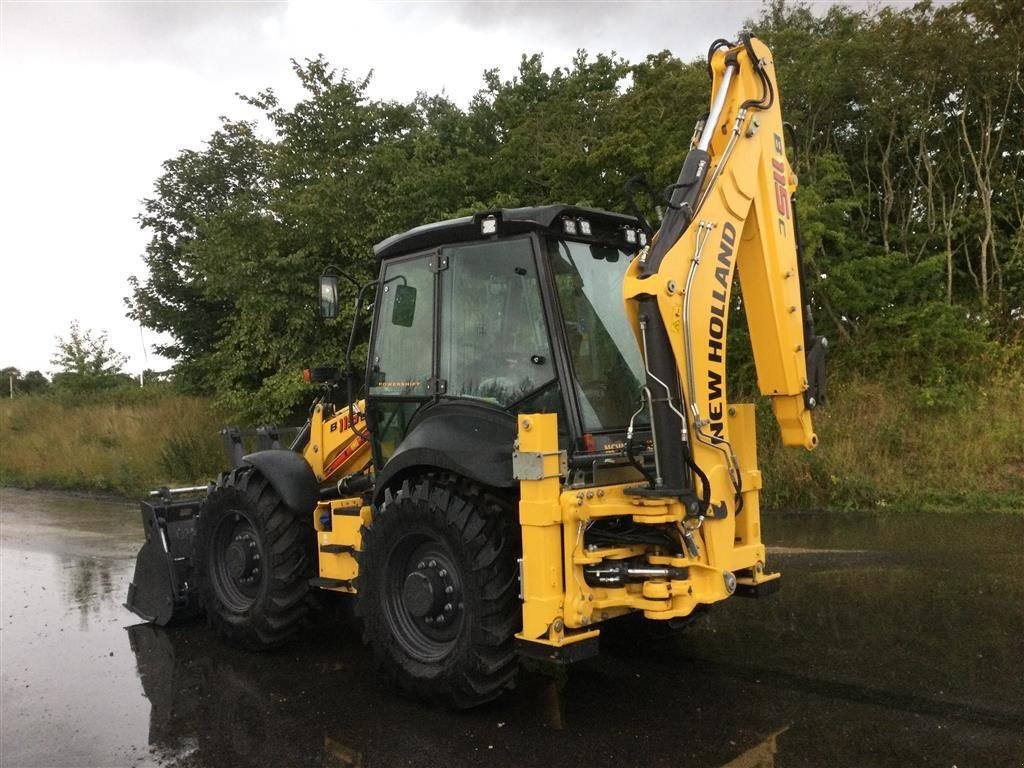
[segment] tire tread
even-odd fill
[[[311,524],[287,506],[266,478],[253,467],[242,467],[221,475],[204,503],[198,522],[196,550],[197,570],[200,574],[199,595],[209,623],[216,632],[233,644],[253,650],[263,650],[279,647],[292,638],[304,624],[309,604],[309,579],[315,566],[314,538]],[[250,609],[243,613],[233,612],[218,598],[208,571],[211,566],[208,542],[220,518],[241,506],[251,514],[259,535],[263,537],[263,548],[272,571],[266,577],[264,591]]]
[[[459,709],[472,708],[493,700],[513,685],[519,665],[512,640],[521,620],[514,565],[517,542],[514,526],[515,518],[511,501],[455,475],[428,474],[411,481],[406,479],[396,493],[385,489],[384,499],[371,524],[361,529],[363,550],[357,554],[359,565],[356,612],[363,618],[364,642],[372,648],[379,668],[400,691],[421,700],[437,701]],[[451,655],[439,664],[429,665],[406,655],[391,635],[379,602],[378,586],[384,567],[384,542],[389,534],[411,520],[425,520],[446,537],[464,563],[478,588],[475,598],[479,606],[474,615],[465,615],[464,622],[469,628]]]

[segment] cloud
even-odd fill
[[[120,62],[128,58],[157,58],[178,59],[191,42],[208,37],[211,30],[221,34],[232,29],[241,35],[255,33],[266,20],[284,14],[287,3],[239,2],[4,2],[4,44],[13,47],[15,55],[22,56],[29,49],[58,54],[65,59]]]

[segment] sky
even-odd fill
[[[300,92],[288,62],[323,54],[332,65],[358,76],[373,70],[369,96],[409,101],[420,91],[445,94],[464,106],[481,85],[483,70],[497,68],[510,78],[523,54],[542,53],[548,68],[568,64],[577,49],[616,53],[633,62],[664,48],[683,58],[700,56],[715,37],[732,37],[761,7],[759,0],[592,2],[217,2],[23,2],[0,0],[0,365],[49,372],[57,336],[66,336],[72,320],[95,332],[105,331],[112,347],[130,358],[126,370],[165,369],[171,365],[151,350],[158,337],[125,317],[129,275],[146,276],[142,255],[149,235],[134,221],[164,162],[186,148],[198,148],[219,125],[219,116],[255,116],[235,95],[272,87],[288,105]]]

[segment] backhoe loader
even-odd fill
[[[726,341],[734,274],[738,271],[760,393],[770,399],[785,445],[816,447],[810,411],[824,401],[824,338],[815,335],[802,275],[795,192],[771,55],[765,44],[745,34],[737,44],[718,39],[708,52],[713,91],[709,112],[698,122],[678,180],[666,191],[667,210],[656,233],[640,217],[569,205],[491,210],[398,233],[374,247],[379,278],[358,290],[355,321],[373,303],[362,395],[337,370],[312,369],[307,376],[324,387],[292,449],[255,451],[207,487],[160,492],[142,505],[147,535],[126,604],[144,619],[162,624],[203,613],[215,630],[237,644],[256,649],[280,645],[302,629],[312,590],[351,594],[365,639],[386,675],[402,690],[464,709],[494,699],[513,684],[521,654],[568,662],[594,655],[603,623],[628,616],[669,628],[733,595],[764,596],[777,589],[779,574],[769,570],[762,538],[753,404],[727,400]],[[338,275],[320,278],[320,312],[328,318],[338,315]]]

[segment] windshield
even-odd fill
[[[624,429],[638,407],[643,378],[643,365],[635,337],[625,315],[621,296],[623,279],[632,255],[609,245],[583,243],[552,238],[548,240],[548,255],[562,312],[567,342],[575,374],[577,395],[580,402],[585,431],[591,432]],[[647,421],[645,411],[637,419]]]

